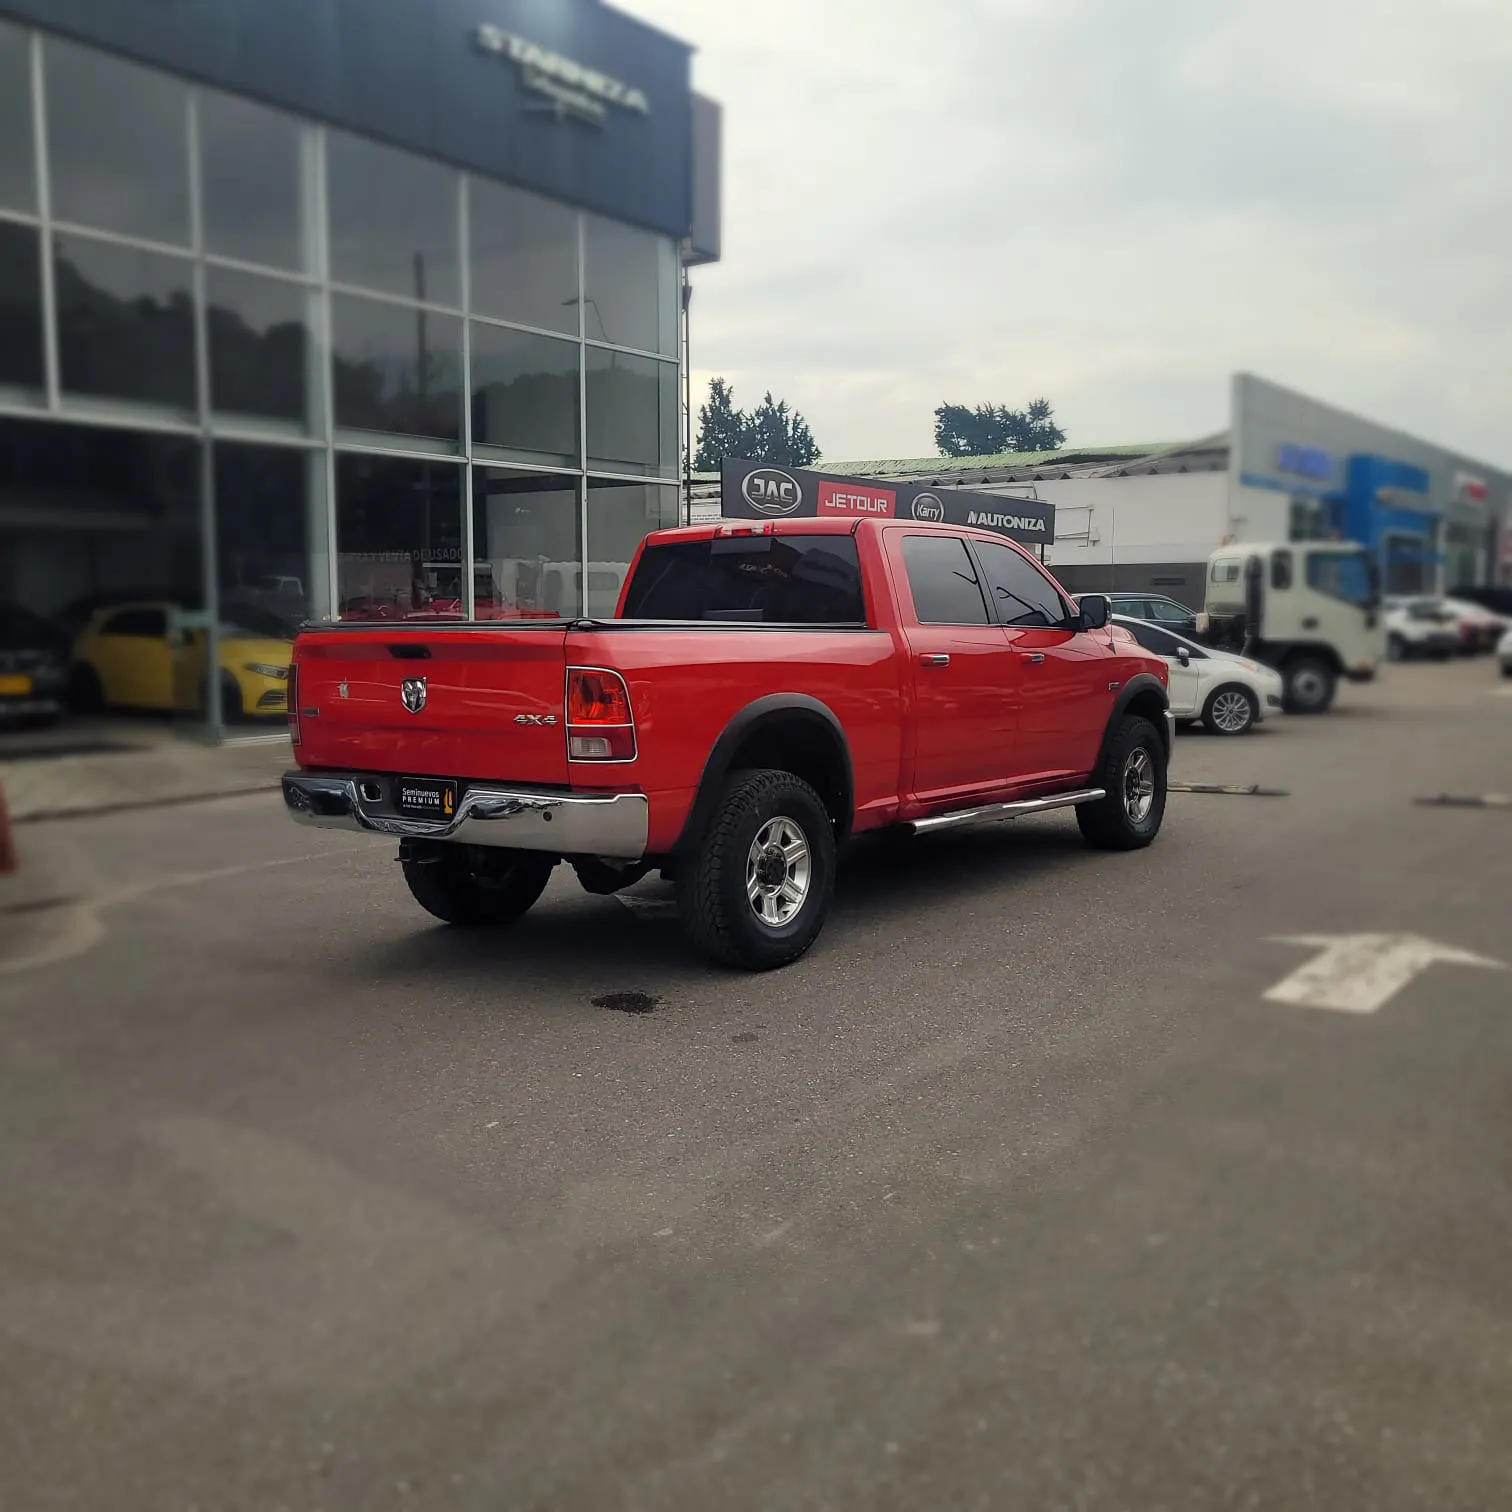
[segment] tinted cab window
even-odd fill
[[[975,548],[983,567],[989,592],[1001,622],[1012,627],[1065,627],[1068,617],[1068,609],[1058,589],[1044,574],[1011,547],[978,541]]]
[[[670,542],[645,549],[626,595],[623,617],[627,619],[754,623],[865,625],[866,616],[856,541],[851,535],[762,535]]]
[[[990,620],[982,588],[968,549],[962,539],[946,536],[908,536],[903,543],[903,555],[916,617],[920,624],[989,624]]]

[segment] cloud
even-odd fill
[[[905,0],[774,0],[739,6],[696,0],[624,0],[626,8],[695,43],[697,84],[726,105],[725,262],[694,275],[695,381],[721,371],[749,398],[770,387],[805,411],[830,457],[930,452],[933,408],[943,400],[1021,403],[1044,392],[1075,442],[1180,439],[1225,424],[1228,374],[1241,367],[1498,463],[1512,462],[1504,405],[1512,384],[1512,193],[1503,162],[1512,131],[1512,6],[1498,0],[958,0],[927,9]]]

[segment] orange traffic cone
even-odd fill
[[[11,875],[19,869],[19,861],[2,788],[0,788],[0,875]]]

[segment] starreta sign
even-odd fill
[[[725,517],[749,519],[835,517],[891,519],[924,525],[949,524],[987,530],[1033,547],[1054,543],[1054,506],[1036,498],[982,493],[949,487],[941,482],[891,484],[873,479],[832,475],[751,460],[725,458],[721,475],[721,512]]]
[[[896,510],[896,494],[894,490],[859,482],[840,482],[825,480],[816,484],[817,515],[823,516],[894,517]]]

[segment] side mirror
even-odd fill
[[[1086,594],[1079,601],[1078,627],[1083,630],[1101,629],[1108,625],[1111,614],[1111,604],[1106,596],[1098,594]]]
[[[1184,667],[1189,667],[1191,660],[1191,655],[1189,649],[1184,646],[1178,646],[1177,657],[1180,664]]]

